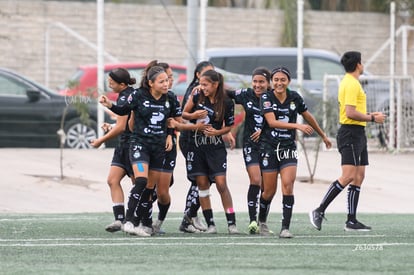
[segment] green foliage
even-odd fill
[[[340,11],[347,11],[370,12],[376,12],[389,13],[389,9],[391,1],[394,1],[396,4],[397,10],[406,10],[411,12],[411,16],[414,12],[414,0],[348,0],[344,1],[340,0],[308,0],[309,7],[314,10]]]
[[[83,95],[79,94],[73,96],[75,100],[70,100],[70,104],[68,104],[64,110],[65,114],[62,118],[62,122],[61,124],[63,129],[63,126],[65,121],[64,120],[66,116],[67,109],[72,105],[73,105],[77,112],[80,120],[83,124],[88,125],[90,124],[89,115],[89,108],[88,104],[90,96],[91,97],[93,97],[94,93],[95,92],[87,91],[88,95],[86,97],[88,100],[83,100]],[[70,79],[67,83],[67,87],[70,89],[77,87],[79,85],[79,81],[71,80]]]

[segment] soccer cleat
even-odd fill
[[[116,232],[122,230],[122,226],[123,226],[121,221],[119,220],[115,220],[115,221],[105,227],[105,230],[108,232],[112,232],[110,233]]]
[[[201,231],[206,231],[207,229],[207,227],[202,221],[199,217],[194,217],[190,220],[192,221],[192,225],[197,229]]]
[[[259,231],[260,235],[264,236],[268,236],[272,234],[274,233],[270,230],[269,229],[266,223],[264,222],[259,222]]]
[[[248,226],[248,230],[249,234],[254,234],[259,233],[259,229],[258,225],[256,221],[252,221]]]
[[[128,221],[123,225],[123,229],[122,230],[126,233],[130,234],[134,234],[135,230],[135,228],[132,222]]]
[[[324,216],[324,212],[321,212],[316,209],[310,212],[309,211],[309,216],[311,224],[318,230],[319,230],[320,232],[323,219],[327,220],[326,219]]]
[[[192,224],[188,224],[182,223],[179,228],[179,231],[186,233],[201,233],[201,231],[195,228]]]
[[[155,234],[152,227],[140,225],[139,227],[141,227],[144,232],[150,235],[154,235]]]
[[[228,226],[228,230],[229,234],[241,234],[238,230],[235,224],[230,225]]]
[[[354,221],[348,221],[345,223],[344,230],[347,231],[371,231],[372,228],[363,224],[358,221],[352,222]]]
[[[290,229],[285,229],[287,228],[283,229],[282,229],[279,235],[279,238],[293,238],[293,234],[288,230]]]
[[[188,213],[184,213],[183,220],[184,222],[189,224],[193,224],[192,218],[188,215],[186,214]]]
[[[208,226],[208,227],[206,231],[204,231],[204,233],[211,234],[217,234],[217,230],[215,225],[212,225]]]
[[[152,234],[152,228],[140,225],[134,228],[134,232],[132,234],[137,236],[144,237],[150,237]]]
[[[165,233],[161,228],[161,224],[162,226],[163,221],[159,220],[157,220],[153,223],[152,227],[153,231],[153,234],[157,234],[162,235],[160,234],[165,234]]]

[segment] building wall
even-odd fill
[[[92,49],[57,26],[56,23],[63,24],[92,44],[96,44],[96,3],[90,3],[55,1],[25,1],[1,0],[0,11],[0,44],[1,58],[0,66],[10,68],[41,82],[45,83],[45,63],[49,59],[49,87],[54,88],[66,81],[74,71],[77,65],[96,63],[96,51]],[[142,5],[106,3],[104,8],[105,26],[105,51],[120,61],[148,61],[156,59],[172,63],[185,64],[187,57],[187,8],[179,6],[168,6],[168,11],[162,5]],[[347,50],[360,50],[366,60],[389,38],[389,16],[384,14],[305,11],[305,46],[329,50],[340,54]],[[283,28],[283,11],[279,10],[216,8],[207,8],[207,47],[280,47]],[[368,69],[374,74],[388,74],[389,49]],[[409,59],[413,60],[414,52],[413,43],[409,47]],[[409,72],[413,72],[414,66],[413,61],[409,64]],[[106,57],[105,62],[110,62],[111,58]],[[46,33],[50,39],[46,44]],[[402,66],[397,65],[397,71]]]

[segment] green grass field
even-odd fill
[[[322,231],[316,231],[309,223],[307,214],[294,214],[291,229],[296,238],[291,239],[279,239],[277,235],[270,237],[244,234],[235,236],[227,234],[225,218],[223,213],[214,213],[219,235],[199,234],[185,234],[178,231],[181,214],[170,212],[163,226],[166,235],[144,238],[127,235],[121,232],[111,233],[104,231],[104,226],[112,221],[112,213],[87,214],[0,214],[0,274],[303,274],[307,273],[318,274],[414,274],[414,215],[402,214],[359,214],[359,219],[374,228],[372,232],[343,232],[344,214],[327,214],[328,221],[324,222]],[[280,225],[280,214],[270,213],[269,224],[272,230],[278,233]],[[246,230],[248,219],[247,213],[239,213],[237,218],[239,230]]]

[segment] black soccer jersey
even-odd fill
[[[199,85],[199,82],[197,81],[191,85],[187,87],[186,91],[183,97],[182,104],[182,108],[184,109],[186,103],[191,94],[191,93],[194,88],[195,87]],[[180,144],[182,144],[184,142],[188,142],[188,141],[190,137],[190,131],[180,131]]]
[[[111,110],[117,114],[122,115],[126,115],[130,110],[134,111],[134,126],[132,138],[134,141],[144,144],[158,144],[164,147],[167,133],[167,127],[166,122],[169,117],[179,117],[182,113],[180,105],[176,97],[172,92],[162,95],[159,99],[155,99],[147,89],[139,88],[129,96],[125,105],[121,106],[113,105]]]
[[[260,105],[260,99],[255,94],[253,89],[249,88],[244,88],[234,91],[228,91],[227,93],[230,98],[234,99],[236,104],[242,105],[245,111],[245,119],[244,124],[245,122],[243,137],[243,143],[251,141],[250,136],[255,132],[262,129],[263,125],[264,119],[261,112]]]
[[[303,98],[295,91],[287,90],[287,99],[282,103],[277,99],[272,90],[261,95],[261,108],[263,115],[269,112],[273,112],[276,119],[285,122],[296,123],[297,119],[297,115],[307,111],[307,107],[304,102]],[[294,129],[287,129],[271,128],[265,119],[260,141],[262,141],[271,145],[276,148],[279,145],[288,145],[295,142],[296,130]]]
[[[211,103],[208,97],[205,98],[204,102],[199,102],[199,94],[197,93],[192,98],[194,106],[193,110],[190,112],[194,112],[198,110],[207,110],[208,114],[206,118],[201,120],[206,124],[211,124],[213,128],[218,130],[222,128],[224,123],[225,127],[234,125],[234,104],[232,100],[228,98],[225,101],[225,111],[223,120],[217,121],[216,118],[216,114],[214,110],[214,104]],[[221,136],[218,136],[220,143],[224,145],[223,141]],[[197,132],[198,137],[200,135],[204,136],[201,132]],[[197,123],[197,120],[191,120],[192,123]],[[193,135],[194,138],[195,132],[196,131],[192,131]]]
[[[129,130],[128,121],[129,119],[131,114],[129,112],[128,117],[128,118],[125,129],[124,130],[119,137],[119,143],[120,145],[128,147],[129,145],[129,139],[132,133],[130,129]],[[127,104],[127,100],[130,94],[134,92],[134,88],[130,87],[127,87],[127,88],[120,92],[118,96],[116,104],[119,106],[123,106],[123,105]]]

